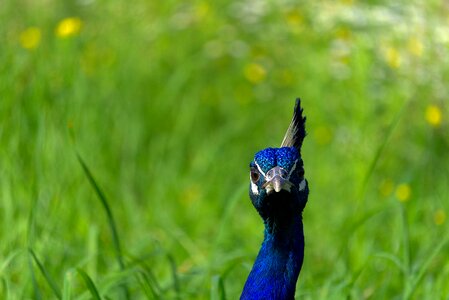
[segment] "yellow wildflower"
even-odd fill
[[[434,222],[436,225],[440,225],[444,224],[444,223],[446,219],[446,214],[444,210],[440,209],[438,209],[434,214]]]
[[[341,0],[342,3],[346,5],[350,6],[354,4],[354,0]]]
[[[411,38],[408,42],[408,50],[414,55],[418,57],[422,56],[423,50],[423,44],[418,38],[414,37],[415,38]]]
[[[348,41],[351,40],[352,36],[352,33],[350,29],[346,27],[340,27],[335,31],[335,35],[337,39]]]
[[[246,65],[244,69],[244,74],[247,80],[254,84],[256,84],[262,82],[266,77],[267,72],[266,72],[265,68],[261,65],[256,63],[251,63],[247,65]]]
[[[392,47],[388,47],[385,51],[385,58],[387,63],[391,68],[395,69],[399,68],[402,62],[402,60],[401,56],[399,52],[396,48]]]
[[[38,47],[40,43],[41,39],[41,31],[39,28],[35,27],[30,27],[23,31],[20,35],[20,43],[23,48],[28,49],[34,49]]]
[[[200,2],[195,8],[195,14],[199,19],[203,19],[203,18],[208,16],[210,13],[211,9],[210,5],[206,2]]]
[[[293,10],[289,12],[288,12],[286,17],[287,19],[288,24],[291,26],[299,26],[303,24],[303,17],[299,11],[297,10]]]
[[[304,23],[304,18],[300,11],[298,10],[291,10],[286,13],[285,17],[290,30],[294,33],[298,34],[302,31]]]
[[[56,28],[55,33],[58,37],[63,38],[73,36],[79,33],[81,29],[82,25],[82,22],[80,18],[76,17],[70,17],[64,19],[59,22]]]
[[[442,114],[441,110],[438,106],[434,105],[429,105],[426,109],[425,114],[425,118],[427,122],[431,125],[435,127],[439,127],[441,125],[442,121]]]
[[[404,183],[397,186],[395,194],[397,199],[402,202],[405,202],[409,200],[411,195],[411,189],[409,185],[405,183]]]
[[[182,203],[187,206],[191,204],[199,199],[201,195],[201,191],[200,187],[196,185],[192,185],[185,188],[184,191],[183,195],[184,195],[181,200]]]
[[[386,197],[390,196],[393,191],[394,187],[394,184],[392,180],[390,179],[384,179],[381,183],[379,187],[380,194],[385,197]]]

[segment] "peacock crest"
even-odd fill
[[[305,123],[306,119],[303,115],[303,110],[301,107],[301,102],[299,98],[298,98],[295,105],[293,117],[281,144],[281,147],[292,147],[296,148],[299,153],[302,146],[303,141],[306,135],[305,127]]]

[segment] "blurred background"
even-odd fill
[[[0,6],[0,299],[89,299],[97,294],[108,299],[237,299],[263,239],[263,223],[248,199],[248,166],[256,150],[279,145],[291,119],[295,97],[301,97],[307,119],[308,134],[302,152],[311,192],[304,214],[306,245],[305,261],[297,287],[298,299],[449,299],[448,221],[449,141],[448,123],[449,29],[449,3],[445,1],[292,1],[206,1],[4,0]]]

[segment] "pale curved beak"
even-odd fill
[[[268,194],[271,194],[273,191],[277,193],[281,191],[282,190],[290,191],[292,185],[290,181],[288,179],[288,173],[282,168],[278,166],[271,169],[267,172],[265,177],[266,181],[266,182],[263,186]]]
[[[285,180],[279,176],[277,176],[270,182],[272,182],[273,190],[274,188],[275,192],[280,192],[283,188],[285,185]]]

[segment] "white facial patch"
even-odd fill
[[[297,165],[298,160],[299,159],[295,160],[295,162],[290,171],[288,175],[288,180],[292,174],[295,170]]]
[[[306,181],[304,178],[299,185],[299,191],[301,191],[305,189],[306,185]]]
[[[251,178],[251,174],[250,176],[250,180],[251,190],[253,194],[257,195],[259,194],[259,190],[257,185],[256,184],[252,182]]]

